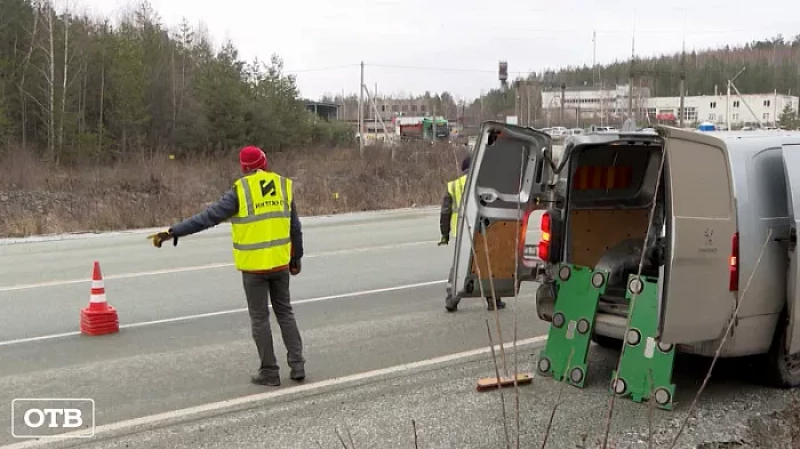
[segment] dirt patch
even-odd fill
[[[789,448],[800,448],[800,401],[797,394],[793,390],[791,404],[784,409],[749,419],[749,446],[741,446],[756,449]]]
[[[236,151],[214,156],[202,156],[172,159],[168,152],[152,152],[138,155],[110,164],[84,164],[68,167],[54,167],[41,162],[34,156],[21,150],[0,157],[0,237],[19,237],[41,234],[73,232],[90,232],[166,226],[200,211],[208,204],[218,199],[240,174]],[[294,180],[297,209],[301,216],[410,207],[438,204],[445,190],[445,183],[458,175],[460,162],[465,152],[448,145],[418,145],[395,148],[393,160],[390,148],[367,148],[363,159],[357,149],[304,149],[267,155],[271,169]]]

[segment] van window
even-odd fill
[[[525,146],[523,151],[520,151],[520,141],[505,139],[499,139],[487,148],[481,162],[481,166],[490,167],[502,167],[502,170],[493,170],[483,169],[479,171],[476,181],[478,187],[490,187],[503,194],[518,194],[520,190],[520,177],[528,161],[530,147]],[[522,164],[524,156],[524,164]]]
[[[786,181],[784,175],[783,160],[781,148],[774,148],[757,153],[753,158],[752,169],[749,181],[752,204],[756,207],[760,218],[780,218],[789,217]]]
[[[608,146],[604,145],[586,148],[573,157],[574,168],[571,185],[571,203],[575,208],[600,207],[604,205],[619,207],[645,207],[652,201],[660,157],[660,147],[654,146],[617,145]]]
[[[690,147],[686,152],[691,152],[691,159],[681,158],[680,177],[674,175],[671,184],[672,204],[674,208],[673,213],[677,216],[686,217],[727,218],[731,216],[732,204],[727,167],[728,162],[724,153],[717,148],[707,145],[696,144],[686,141],[676,140],[669,145],[686,145]],[[702,182],[704,191],[702,197],[710,200],[698,200],[697,180],[713,180],[717,182]]]

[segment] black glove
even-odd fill
[[[169,239],[173,239],[173,246],[177,246],[178,242],[178,237],[172,234],[171,230],[167,230],[151,235],[146,238],[152,240],[153,245],[157,248],[161,248],[162,244]]]
[[[290,260],[289,267],[291,276],[292,275],[296,275],[300,273],[302,269],[301,259],[297,258],[291,258]]]
[[[448,245],[449,243],[449,235],[442,235],[440,240],[437,246]]]

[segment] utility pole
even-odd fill
[[[433,144],[435,143],[436,135],[436,113],[435,104],[432,108],[432,130],[431,143]],[[424,123],[423,125],[423,138],[424,136]]]
[[[685,71],[685,41],[684,46],[682,51],[680,80],[679,84],[680,92],[679,119],[679,125],[682,129],[684,127],[685,109],[685,80],[686,76]]]
[[[343,88],[342,91],[342,116],[343,120],[348,120],[347,102],[347,98],[345,94],[345,90]]]
[[[595,81],[596,59],[596,30],[593,30],[592,40],[593,46],[593,56],[592,73],[593,77],[592,82],[592,87],[596,86],[595,85]]]
[[[531,98],[530,85],[526,83],[527,105],[527,126],[531,128]]]
[[[359,124],[359,147],[362,158],[364,154],[364,113],[363,109],[364,95],[364,90],[365,86],[364,81],[364,63],[365,62],[361,61],[360,68],[360,81],[359,104],[358,116]]]
[[[744,71],[746,67],[741,70],[732,78],[727,81],[726,114],[726,123],[728,131],[732,130],[731,129],[730,118],[730,102],[731,88],[735,79]]]
[[[375,83],[374,98],[373,105],[374,103],[375,108],[374,127],[376,135],[376,143],[377,141],[378,119],[377,106],[378,98],[377,87],[377,83]],[[388,137],[385,134],[384,138]]]
[[[633,75],[635,52],[635,22],[634,24],[634,33],[632,37],[632,47],[631,60],[629,70],[629,77],[628,100],[628,118],[634,121],[635,125],[635,120],[633,114]]]
[[[684,10],[684,31],[682,44],[681,65],[681,69],[679,81],[680,96],[679,113],[679,126],[683,129],[685,116],[685,96],[686,92],[685,83],[686,76],[685,67],[685,49],[686,37],[687,15],[685,8]]]
[[[565,122],[565,116],[564,118],[565,110],[565,89],[566,85],[563,81],[561,84],[561,98],[560,117],[560,121],[559,126],[564,126]]]
[[[600,105],[600,126],[603,126],[604,122],[605,112],[605,106],[606,98],[603,81],[600,78],[600,90],[601,94]]]
[[[773,123],[776,128],[778,127],[778,105],[777,107],[778,101],[778,96],[777,89],[775,89],[774,94],[774,105],[773,103],[774,110]]]

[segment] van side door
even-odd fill
[[[546,204],[536,205],[550,181],[552,167],[545,161],[544,152],[552,153],[550,136],[540,131],[493,121],[483,122],[476,147],[473,151],[471,167],[468,174],[457,222],[457,235],[454,246],[453,260],[447,286],[448,294],[456,298],[472,297],[491,296],[498,298],[514,296],[518,289],[517,275],[525,241],[526,228],[524,220],[532,210],[546,208]]]
[[[660,299],[660,338],[665,343],[691,343],[718,339],[723,335],[736,305],[737,292],[730,290],[730,255],[733,238],[737,231],[732,173],[724,142],[707,134],[667,127],[660,127],[666,135],[666,153],[665,174],[667,198],[667,233],[664,289]]]
[[[789,325],[787,334],[788,354],[800,353],[800,262],[798,258],[796,243],[797,230],[800,223],[800,145],[784,145],[782,150],[783,154],[783,161],[786,179],[786,184],[790,221],[790,234],[788,247],[789,261],[789,267],[787,275],[787,300]],[[779,322],[778,326],[785,325]]]

